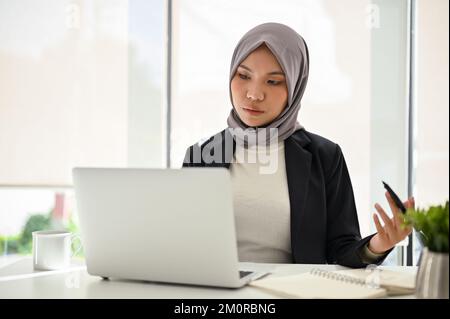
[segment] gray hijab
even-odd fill
[[[227,120],[228,127],[233,129],[232,134],[236,140],[246,147],[254,145],[261,142],[261,137],[265,138],[266,143],[272,143],[276,137],[278,142],[283,141],[296,131],[303,128],[296,119],[301,106],[301,100],[307,83],[309,70],[309,55],[307,46],[304,40],[298,33],[288,26],[278,23],[265,23],[255,27],[249,31],[241,38],[236,47],[233,54],[231,63],[229,85],[231,103],[233,107]],[[288,97],[288,101],[286,106],[282,113],[270,123],[265,125],[266,130],[262,130],[258,127],[250,127],[241,120],[233,105],[231,87],[231,81],[240,63],[253,51],[263,44],[264,42],[277,59],[283,70],[287,83]],[[278,129],[277,135],[273,129]],[[249,138],[253,134],[255,138]]]

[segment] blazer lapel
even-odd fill
[[[291,246],[294,262],[299,262],[300,256],[306,253],[298,244],[305,243],[305,238],[301,235],[306,233],[301,229],[308,227],[305,214],[311,169],[312,154],[303,147],[310,143],[310,139],[304,133],[302,129],[285,140],[285,150],[286,172],[287,176],[290,202],[291,220]]]

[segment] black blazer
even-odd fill
[[[293,262],[314,264],[335,263],[350,267],[364,267],[368,264],[363,257],[362,250],[374,234],[362,239],[361,238],[351,181],[343,154],[338,145],[320,136],[301,129],[285,140],[285,156],[290,203],[291,217],[291,239]],[[235,143],[228,128],[212,137],[202,144],[196,144],[188,147],[184,161],[183,167],[222,167],[229,168],[235,149]],[[375,261],[376,265],[382,263],[390,251]],[[210,160],[215,155],[219,155],[220,159]]]

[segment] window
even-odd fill
[[[417,201],[416,206],[425,207],[432,205],[443,204],[449,193],[449,97],[449,63],[449,2],[444,0],[437,0],[425,1],[421,0],[417,2],[416,15],[416,24],[417,36],[416,43],[415,80],[414,153],[414,184],[414,193]],[[416,264],[420,255],[420,244],[414,236],[414,264]]]
[[[44,228],[77,227],[72,188],[71,168],[75,166],[129,166],[164,167],[166,155],[164,110],[162,97],[164,61],[164,0],[113,1],[49,0],[42,2],[20,0],[9,3],[0,2],[0,108],[0,207],[0,254],[30,253],[30,230]]]
[[[74,195],[72,189],[54,191],[49,189],[21,188],[0,189],[0,219],[2,222],[0,225],[0,255],[19,255],[30,254],[32,251],[32,238],[31,234],[33,231],[51,229],[68,229],[75,233],[78,231],[78,221],[76,213]]]

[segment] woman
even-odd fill
[[[232,59],[230,73],[230,99],[233,107],[227,120],[228,128],[201,144],[196,144],[188,148],[182,167],[224,167],[229,169],[233,187],[233,196],[239,257],[239,261],[282,263],[336,263],[351,267],[363,267],[369,264],[380,264],[397,243],[404,239],[412,230],[401,228],[401,213],[386,192],[386,196],[394,218],[390,218],[379,204],[374,205],[383,222],[383,227],[377,214],[373,216],[377,232],[365,238],[361,238],[352,187],[345,160],[339,145],[308,131],[296,121],[308,77],[309,65],[309,53],[305,42],[301,36],[289,27],[276,23],[266,23],[249,30],[236,46]],[[275,169],[264,170],[263,161],[250,162],[249,157],[265,158],[268,144]],[[405,207],[413,207],[414,202],[412,198],[405,202]]]

